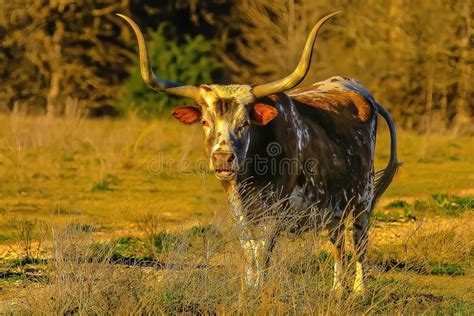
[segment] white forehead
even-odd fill
[[[239,105],[244,106],[254,101],[254,97],[251,86],[247,85],[204,85],[200,87],[200,93],[202,97],[210,108],[214,107],[216,100],[221,99],[225,99],[234,98]]]

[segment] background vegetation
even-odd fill
[[[227,83],[231,82],[255,84],[280,78],[292,70],[298,59],[308,31],[322,15],[341,9],[343,13],[327,25],[318,40],[314,65],[305,83],[311,83],[338,74],[354,77],[363,82],[380,102],[390,109],[400,125],[423,131],[444,128],[470,131],[470,121],[473,115],[472,90],[473,39],[472,2],[459,0],[441,1],[345,1],[280,0],[238,1],[221,0],[203,1],[190,0],[168,1],[125,0],[119,2],[108,0],[98,2],[90,0],[75,1],[61,0],[46,2],[39,0],[3,1],[0,19],[0,75],[6,83],[0,94],[1,105],[10,110],[17,104],[28,105],[30,111],[44,111],[57,114],[64,113],[64,100],[71,98],[86,102],[88,107],[115,106],[123,113],[151,102],[157,102],[156,110],[150,107],[143,111],[147,115],[160,113],[164,104],[173,105],[169,97],[160,95],[152,96],[137,79],[135,41],[128,27],[113,14],[119,12],[131,15],[147,33],[152,47],[152,60],[160,75],[166,78],[197,84],[210,82]]]
[[[472,4],[468,1],[354,1],[313,1],[309,0],[293,1],[248,1],[238,1],[236,8],[242,31],[237,40],[237,54],[254,67],[240,67],[236,77],[246,82],[259,82],[282,77],[289,72],[297,61],[305,39],[305,35],[323,13],[342,10],[342,14],[325,26],[326,31],[318,40],[313,70],[306,80],[307,84],[338,74],[359,79],[371,92],[379,102],[389,108],[399,123],[407,127],[426,130],[435,120],[437,127],[468,123],[472,115],[473,106],[472,99],[472,68],[473,60],[472,43],[473,39]]]
[[[193,84],[197,82],[212,82],[216,72],[222,67],[213,53],[214,46],[212,40],[206,40],[201,34],[194,37],[186,35],[183,42],[179,44],[173,39],[167,39],[164,35],[165,24],[162,24],[157,31],[149,33],[150,39],[149,41],[150,59],[160,61],[153,65],[155,73],[170,81],[179,82],[186,84]],[[124,83],[121,89],[121,94],[117,101],[117,106],[123,114],[131,110],[135,110],[143,116],[157,116],[164,113],[163,109],[168,109],[178,105],[182,105],[183,101],[181,98],[155,93],[150,93],[150,89],[145,84],[141,76],[139,66],[137,61],[133,67],[129,77]]]

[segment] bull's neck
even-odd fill
[[[289,97],[284,94],[278,94],[270,98],[273,106],[278,110],[279,114],[272,122],[265,126],[252,126],[250,132],[250,145],[245,158],[246,162],[245,171],[240,174],[236,182],[237,186],[241,186],[247,184],[252,184],[257,190],[269,185],[280,186],[284,186],[286,190],[292,190],[297,176],[296,172],[284,172],[283,161],[299,164],[302,160],[303,150],[307,141],[306,137],[307,133],[304,129],[301,119],[295,105]]]

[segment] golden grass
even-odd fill
[[[316,242],[311,234],[298,238],[287,236],[279,242],[267,284],[259,290],[241,290],[241,259],[222,190],[214,176],[201,172],[201,166],[184,166],[187,172],[178,172],[183,161],[195,162],[204,157],[201,132],[198,126],[185,126],[170,120],[143,121],[133,117],[121,120],[88,120],[79,115],[61,119],[14,115],[0,117],[0,272],[6,276],[0,283],[7,291],[0,298],[22,297],[22,292],[5,272],[18,274],[20,284],[35,290],[19,303],[23,312],[56,313],[72,312],[87,313],[207,312],[293,314],[383,313],[458,312],[469,314],[474,298],[472,288],[459,289],[456,284],[472,284],[473,235],[465,223],[472,221],[472,205],[455,212],[443,212],[449,205],[437,202],[415,204],[415,200],[427,201],[436,192],[472,197],[474,174],[473,137],[452,137],[446,134],[422,136],[399,130],[399,160],[405,163],[383,200],[382,206],[395,199],[405,201],[410,205],[394,209],[381,207],[371,232],[372,238],[369,254],[372,267],[369,298],[363,302],[349,298],[337,303],[330,292],[332,262],[327,241]],[[32,265],[36,276],[44,272],[48,280],[28,280],[25,264],[12,266],[13,259],[25,256],[24,241],[18,232],[31,222],[35,222],[30,257],[49,258],[48,264]],[[109,264],[116,255],[152,261],[155,268],[158,260],[165,263],[165,269]],[[388,159],[388,133],[382,126],[377,147],[377,167],[382,168]],[[0,311],[19,311],[6,300]],[[165,172],[158,172],[159,161],[166,161]],[[91,251],[104,243],[99,254]],[[171,270],[170,263],[181,267]],[[38,240],[43,242],[37,252]]]
[[[465,289],[452,289],[464,282],[473,281],[472,271],[462,275],[436,274],[418,270],[416,265],[408,266],[409,263],[418,263],[419,255],[427,262],[434,260],[449,260],[444,262],[459,262],[467,269],[471,269],[465,255],[472,246],[472,236],[440,230],[436,233],[440,238],[429,238],[433,234],[430,228],[418,227],[399,237],[404,241],[415,233],[414,241],[407,244],[414,249],[399,252],[392,258],[408,265],[403,267],[395,267],[379,258],[377,252],[370,251],[371,268],[367,299],[362,299],[348,295],[342,300],[337,300],[331,290],[333,260],[328,251],[328,244],[317,235],[308,233],[298,238],[284,235],[275,250],[271,268],[267,272],[267,282],[260,288],[256,289],[243,287],[243,263],[234,231],[230,222],[213,220],[212,225],[217,230],[193,230],[168,236],[167,246],[160,250],[159,259],[152,262],[151,266],[143,266],[144,260],[133,263],[122,261],[114,261],[114,249],[129,242],[121,241],[97,243],[92,232],[77,226],[52,225],[48,228],[51,243],[47,250],[50,254],[47,273],[48,278],[44,280],[27,279],[21,284],[30,288],[28,295],[22,298],[21,306],[2,308],[4,312],[15,311],[30,314],[54,314],[77,313],[81,314],[180,313],[303,314],[337,314],[452,313],[470,314],[473,310],[471,303],[474,297],[467,283]],[[462,251],[442,258],[432,249]],[[453,237],[454,244],[444,241]],[[347,279],[353,279],[353,274],[347,273]]]
[[[132,118],[125,120],[86,120],[79,117],[60,119],[13,115],[0,117],[0,142],[1,219],[0,226],[4,232],[9,230],[5,225],[13,218],[25,217],[57,222],[68,221],[77,218],[111,229],[129,229],[135,215],[150,212],[157,214],[165,221],[180,224],[207,214],[220,211],[225,201],[218,181],[211,175],[200,173],[191,164],[186,174],[177,172],[180,161],[187,160],[194,162],[204,158],[202,146],[202,133],[198,126],[183,126],[177,122],[169,120],[152,121],[148,122]],[[454,193],[471,190],[474,179],[474,150],[472,137],[452,139],[448,136],[434,135],[426,137],[399,130],[399,159],[405,163],[385,197],[418,197],[440,192]],[[388,136],[382,127],[378,142],[376,165],[382,169],[388,158]],[[159,161],[165,161],[163,169],[170,172],[158,172]]]

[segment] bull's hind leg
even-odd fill
[[[354,211],[353,237],[356,259],[356,270],[355,281],[353,287],[354,293],[361,295],[365,295],[366,287],[366,253],[368,242],[369,213],[366,209],[358,213]]]
[[[334,263],[333,286],[333,290],[338,298],[342,298],[344,293],[345,285],[344,281],[346,272],[345,255],[345,226],[343,221],[337,221],[330,225],[329,230],[330,236],[330,240],[334,247]]]

